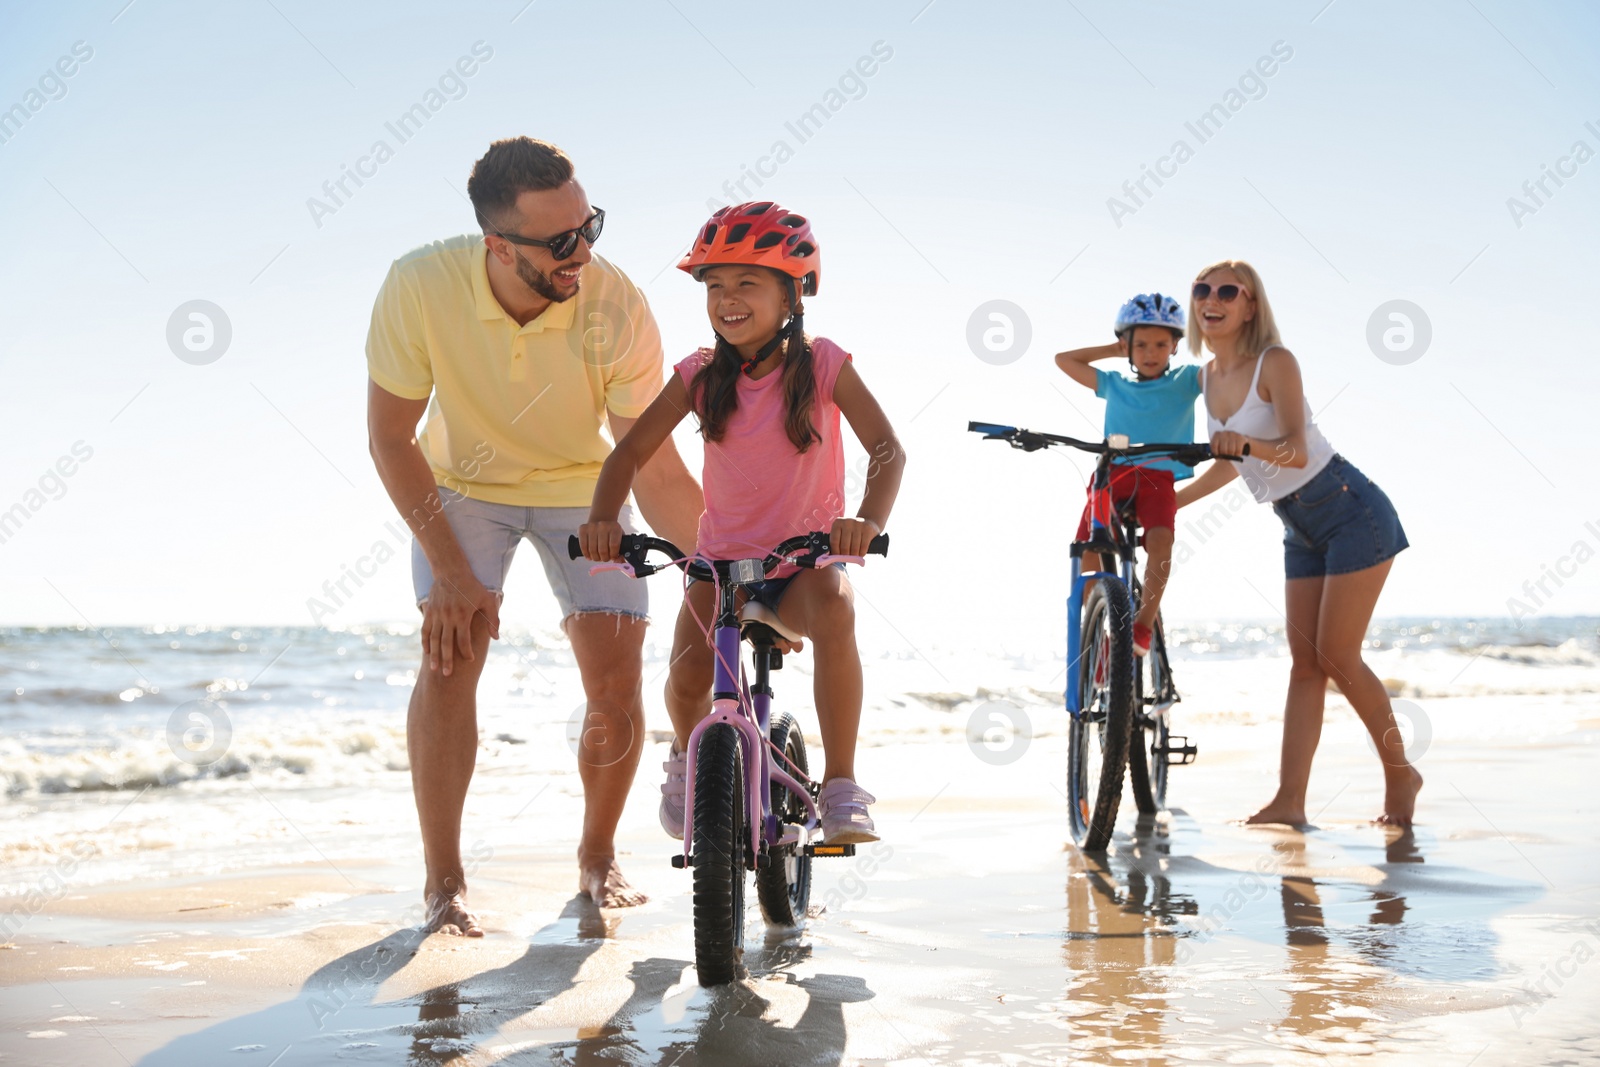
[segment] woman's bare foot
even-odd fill
[[[449,935],[475,938],[485,936],[476,918],[466,905],[464,893],[448,894],[437,892],[425,894],[426,913],[423,928],[428,933],[441,932]]]
[[[635,906],[645,903],[648,899],[647,895],[632,886],[621,872],[613,857],[601,857],[586,861],[580,857],[580,892],[585,894],[598,906],[604,908],[617,908]]]
[[[1247,825],[1287,825],[1299,828],[1307,825],[1303,800],[1297,804],[1285,801],[1280,794],[1274,796],[1269,803],[1242,821]]]
[[[1285,808],[1280,808],[1269,805],[1250,815],[1243,821],[1245,825],[1286,825],[1299,828],[1308,825],[1303,810],[1296,811]]]
[[[1400,774],[1386,776],[1384,812],[1373,820],[1376,824],[1408,828],[1412,826],[1416,797],[1423,783],[1423,778],[1415,767],[1407,766]]]

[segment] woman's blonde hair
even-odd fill
[[[1243,283],[1243,287],[1254,300],[1256,312],[1254,318],[1244,325],[1242,340],[1246,355],[1253,357],[1269,347],[1282,344],[1274,316],[1259,274],[1247,261],[1226,259],[1205,267],[1196,274],[1195,280],[1199,281],[1215,270],[1227,269],[1235,273]],[[1191,354],[1201,354],[1203,342],[1198,323],[1198,304],[1191,292],[1187,335]]]

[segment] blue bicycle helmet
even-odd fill
[[[1174,330],[1179,338],[1185,334],[1185,313],[1183,307],[1173,298],[1157,293],[1137,295],[1124,304],[1118,313],[1113,331],[1119,339],[1136,326],[1159,326]]]

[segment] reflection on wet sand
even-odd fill
[[[1160,1049],[1225,1048],[1289,1048],[1318,1055],[1360,1053],[1401,1043],[1411,1020],[1448,1009],[1459,983],[1494,978],[1496,940],[1483,910],[1468,916],[1450,913],[1448,881],[1429,886],[1418,880],[1425,857],[1412,831],[1389,830],[1380,864],[1319,866],[1302,831],[1273,828],[1270,858],[1243,872],[1172,854],[1169,822],[1145,821],[1107,857],[1070,854],[1064,958],[1071,972],[1067,1012],[1075,1047],[1162,1062]],[[1412,891],[1447,889],[1426,897],[1432,922],[1417,927]],[[1284,954],[1280,966],[1271,964],[1271,928]],[[1463,895],[1460,900],[1482,910],[1483,897]],[[1181,870],[1182,891],[1174,889],[1173,870]]]
[[[1318,881],[1302,873],[1281,875],[1280,893],[1289,979],[1268,1002],[1281,1012],[1281,1018],[1268,1032],[1267,1039],[1311,1053],[1352,1053],[1378,1039],[1362,1030],[1368,1020],[1384,1020],[1396,995],[1385,969],[1395,960],[1396,937],[1391,929],[1402,922],[1408,908],[1404,895],[1378,887],[1355,892],[1352,903],[1368,910],[1365,923],[1345,924],[1330,930]],[[1273,845],[1283,869],[1299,871],[1306,867],[1305,836],[1297,831]],[[1340,951],[1340,944],[1356,950],[1356,959]],[[1339,900],[1343,886],[1329,890]]]
[[[273,1067],[355,1061],[424,1065],[482,1063],[706,1067],[903,1061],[1041,1064],[1072,1062],[1275,1063],[1414,1049],[1482,1008],[1503,1007],[1513,998],[1519,946],[1502,946],[1491,920],[1543,892],[1538,885],[1442,860],[1436,839],[1365,827],[1321,830],[1206,828],[1178,811],[1138,825],[1102,857],[1035,848],[1047,826],[1028,827],[1026,864],[974,834],[931,836],[897,854],[922,861],[876,883],[858,911],[830,915],[809,932],[750,937],[746,980],[719,990],[701,990],[686,950],[692,940],[689,902],[608,917],[579,897],[529,936],[501,932],[474,944],[406,929],[376,940],[367,926],[326,928],[342,949],[282,1002],[176,1038],[141,1062],[152,1065]]]
[[[1165,993],[1164,973],[1174,963],[1177,939],[1183,935],[1177,917],[1195,915],[1199,909],[1194,897],[1175,891],[1165,869],[1171,846],[1165,826],[1141,817],[1131,841],[1117,849],[1112,859],[1070,850],[1064,958],[1070,974],[1067,1002],[1072,1047],[1103,1052],[1131,1047],[1147,1051],[1161,1047],[1163,1021],[1170,1008]]]

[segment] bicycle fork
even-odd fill
[[[1068,603],[1068,632],[1067,641],[1069,652],[1065,693],[1067,710],[1075,720],[1082,715],[1080,673],[1082,654],[1082,612],[1084,596],[1083,592],[1089,580],[1118,581],[1131,591],[1132,564],[1125,564],[1123,575],[1110,571],[1082,572],[1081,546],[1073,545],[1070,566],[1070,589]],[[1103,655],[1097,661],[1105,670],[1107,661]]]
[[[800,798],[807,816],[803,832],[809,835],[821,822],[809,791],[773,761],[767,750],[767,738],[770,727],[770,688],[765,684],[766,664],[762,663],[755,692],[743,684],[740,629],[736,617],[729,626],[721,617],[715,629],[714,695],[711,713],[692,729],[686,753],[686,781],[683,850],[681,858],[675,857],[674,866],[692,866],[694,797],[699,742],[705,731],[718,724],[733,727],[740,740],[743,757],[745,807],[750,834],[747,868],[754,869],[764,855],[761,850],[762,831],[768,831],[772,844],[781,844],[769,793],[763,786],[769,780],[786,788]],[[741,704],[753,708],[754,718],[741,712]]]

